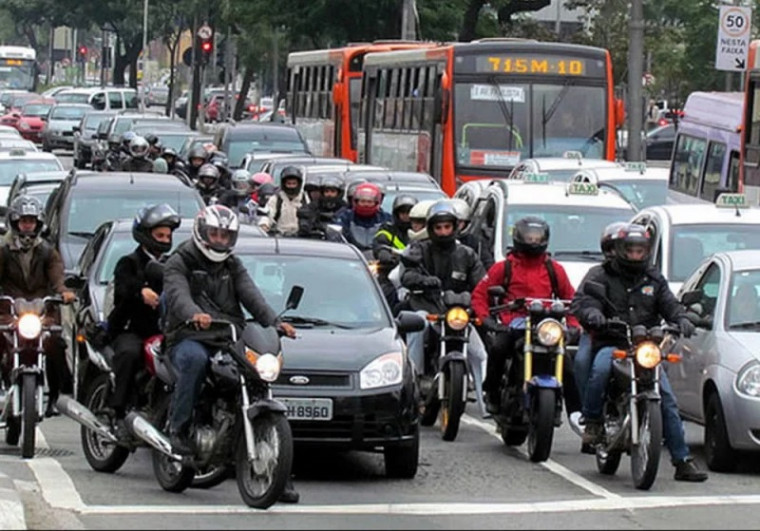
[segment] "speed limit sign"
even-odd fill
[[[212,36],[212,29],[209,25],[205,24],[201,26],[200,26],[197,32],[198,37],[205,40],[211,38]]]
[[[750,38],[751,14],[751,7],[725,6],[720,6],[720,14],[716,53],[716,69],[731,71],[745,71]]]

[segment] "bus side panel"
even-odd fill
[[[333,122],[328,120],[305,118],[299,118],[296,123],[296,127],[304,137],[311,151],[315,156],[326,157],[334,157],[334,130],[335,126]]]

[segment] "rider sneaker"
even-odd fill
[[[705,482],[708,478],[708,474],[705,472],[698,469],[692,458],[688,457],[688,458],[673,463],[675,467],[674,479],[677,481],[696,482]]]
[[[602,442],[604,427],[602,421],[593,421],[587,418],[585,428],[582,437],[582,441],[584,445],[593,445]]]
[[[581,411],[574,411],[568,415],[568,421],[571,428],[578,436],[583,437],[583,429],[582,424],[586,421],[583,421]]]

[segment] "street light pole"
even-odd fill
[[[145,97],[148,48],[147,44],[148,26],[148,8],[149,0],[144,0],[143,27],[142,57],[142,66],[141,103],[141,111],[145,113],[146,105]]]

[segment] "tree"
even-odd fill
[[[513,15],[524,12],[536,11],[550,5],[550,0],[468,0],[465,8],[462,26],[459,35],[459,41],[466,42],[476,39],[478,37],[477,28],[487,4],[490,9],[496,10],[498,23],[500,27],[508,27],[511,23]]]

